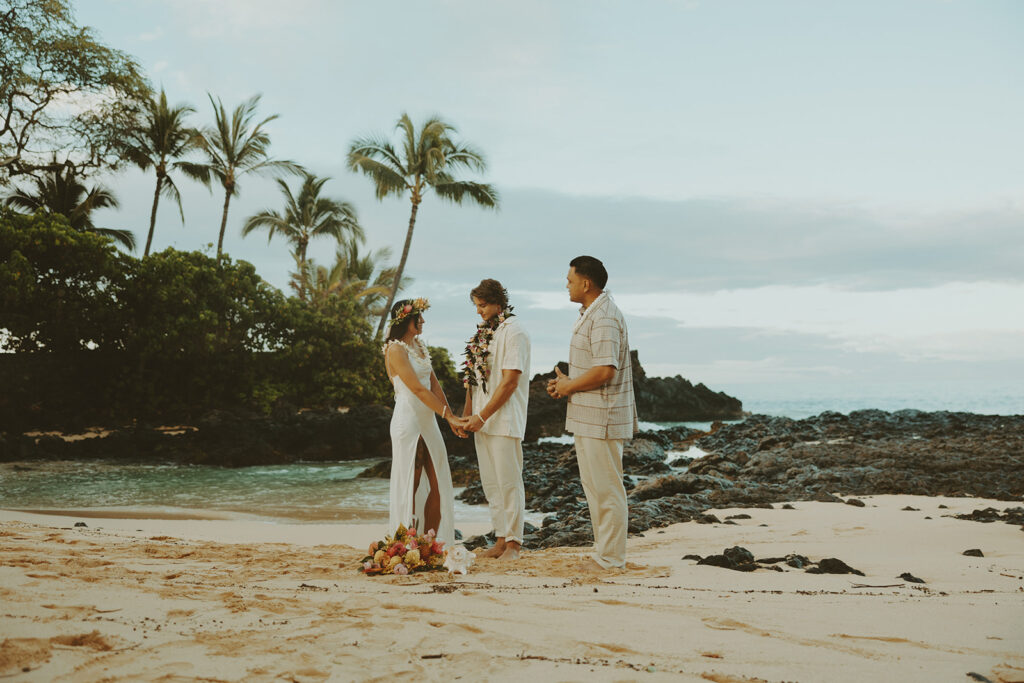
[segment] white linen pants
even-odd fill
[[[623,475],[622,462],[624,440],[600,439],[576,435],[574,438],[582,485],[588,502],[595,540],[595,552],[592,558],[605,570],[612,567],[625,568],[626,541],[628,528],[628,508],[625,489],[622,480]]]
[[[506,542],[523,543],[525,503],[525,492],[522,475],[523,455],[521,439],[508,436],[492,435],[476,432],[474,438],[482,486],[487,500],[496,537],[505,537]]]

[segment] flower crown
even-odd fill
[[[393,327],[401,323],[407,317],[414,314],[420,314],[425,310],[429,309],[430,305],[428,299],[424,298],[417,298],[411,303],[405,304],[401,310],[390,320],[389,327]]]

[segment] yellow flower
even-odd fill
[[[373,557],[373,561],[377,564],[383,566],[383,563],[386,557],[386,552],[383,550],[377,550]]]
[[[387,565],[387,570],[393,570],[394,567],[402,563],[402,558],[397,555],[390,558]]]
[[[407,551],[405,558],[405,565],[411,569],[419,566],[423,564],[420,555],[420,551],[417,549]]]

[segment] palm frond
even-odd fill
[[[433,188],[439,197],[460,205],[467,196],[480,206],[487,208],[497,208],[500,200],[498,192],[489,184],[466,181],[458,181],[450,180],[436,183]]]
[[[179,191],[178,190],[171,177],[168,175],[163,178],[163,180],[160,191],[161,194],[170,198],[175,202],[179,210],[179,213],[183,226],[185,221],[184,216],[182,203]]]
[[[365,156],[354,157],[350,154],[350,165],[360,170],[374,181],[375,187],[375,192],[377,199],[382,199],[391,194],[401,194],[409,187],[406,180],[405,176],[397,172],[389,165]]]
[[[131,231],[122,229],[97,228],[93,227],[87,231],[111,238],[115,242],[122,245],[130,251],[136,250],[136,241],[134,235]]]

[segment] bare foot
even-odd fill
[[[516,543],[508,543],[504,551],[498,559],[502,561],[506,561],[517,560],[520,555],[520,545]]]
[[[586,560],[577,566],[577,570],[582,573],[597,574],[604,574],[607,570],[596,562],[593,558],[587,558]]]
[[[486,558],[496,558],[501,556],[506,551],[506,545],[503,543],[497,544],[480,553],[479,557]]]

